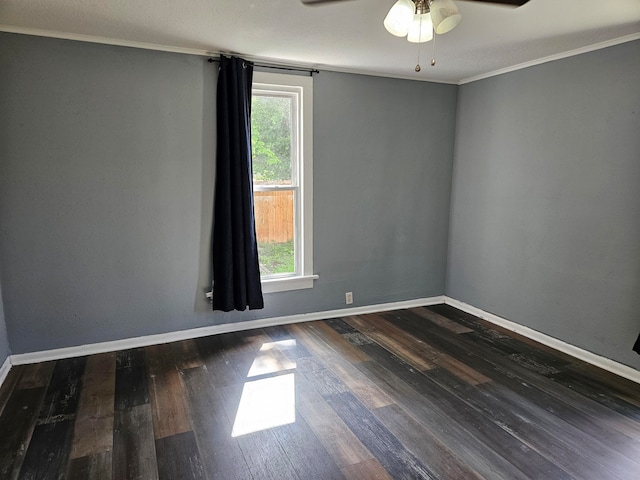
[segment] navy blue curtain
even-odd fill
[[[221,56],[217,92],[217,139],[216,172],[212,255],[213,263],[213,310],[229,311],[234,310],[259,309],[264,307],[260,278],[255,225],[252,180],[251,135],[250,123],[253,64],[240,58]]]
[[[639,339],[637,339],[633,348],[633,350],[639,354],[640,354],[640,334],[638,338]]]

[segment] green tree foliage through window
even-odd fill
[[[280,95],[259,91],[252,96],[251,126],[252,130],[252,151],[255,212],[261,275],[266,276],[295,273],[294,231],[294,215],[292,171],[292,99],[290,95]]]
[[[255,95],[252,99],[252,138],[253,172],[254,182],[265,184],[287,184],[291,182],[291,98],[282,97]]]
[[[313,273],[312,230],[312,198],[311,191],[312,179],[313,127],[312,123],[313,79],[306,76],[288,75],[257,71],[253,76],[251,116],[251,143],[252,153],[254,213],[260,270],[264,290],[271,292],[313,287],[313,282],[316,277]]]

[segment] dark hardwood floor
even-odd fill
[[[13,367],[0,391],[0,479],[9,479],[309,479],[594,479],[640,479],[640,386],[487,323],[450,307],[442,305],[234,333],[126,351]]]

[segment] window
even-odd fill
[[[253,182],[257,240],[263,289],[265,293],[306,288],[311,288],[317,276],[313,275],[312,228],[312,77],[306,77],[255,72],[253,77],[251,122],[252,136]]]

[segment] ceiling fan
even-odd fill
[[[405,37],[412,43],[423,43],[432,40],[435,34],[445,34],[457,26],[461,19],[461,15],[453,0],[397,0],[386,16],[383,23],[386,30],[394,36]],[[466,0],[519,7],[525,4],[530,0]],[[299,0],[306,5],[316,5],[333,2],[351,0]],[[415,69],[417,73],[421,70],[419,59]],[[435,51],[430,64],[435,67]]]

